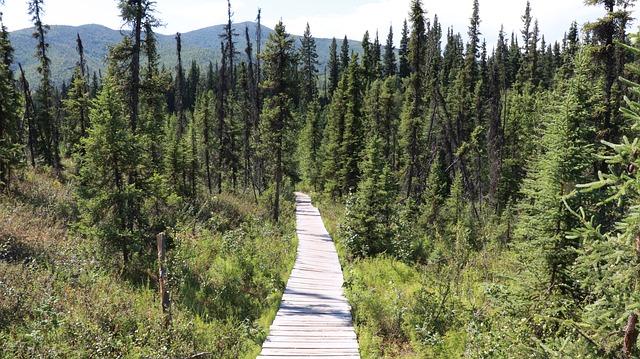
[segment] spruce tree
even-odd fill
[[[579,73],[567,85],[561,86],[556,90],[557,101],[556,108],[550,108],[547,112],[551,114],[545,124],[541,141],[540,154],[532,163],[528,175],[523,184],[523,189],[526,199],[522,201],[517,233],[522,240],[523,246],[539,254],[544,260],[545,273],[538,274],[538,278],[544,278],[541,287],[556,291],[572,299],[576,299],[581,295],[573,270],[573,264],[579,243],[567,233],[576,229],[579,221],[565,206],[564,197],[569,195],[577,183],[584,183],[590,171],[591,142],[594,138],[595,128],[586,121],[594,109],[588,107],[592,104],[595,91],[589,84],[588,78],[590,71],[586,54],[582,54],[576,59]],[[576,197],[568,201],[570,207],[589,203]]]
[[[350,60],[350,65],[343,76],[347,77],[346,86],[346,99],[344,119],[344,132],[341,152],[343,156],[341,159],[341,170],[338,174],[342,181],[343,193],[348,193],[356,189],[360,178],[360,170],[359,165],[362,159],[362,152],[364,148],[364,134],[362,129],[364,121],[363,106],[363,100],[366,78],[361,72],[361,68],[358,64],[358,58],[355,53]]]
[[[79,59],[76,65],[67,96],[67,98],[62,101],[65,114],[65,126],[62,126],[64,130],[66,146],[66,155],[68,156],[77,150],[80,138],[86,137],[86,132],[89,125],[88,120],[88,110],[90,102],[90,90],[88,77],[86,73],[86,62],[84,56],[84,47],[79,34],[77,34],[76,49],[78,51]]]
[[[201,94],[196,101],[196,106],[194,112],[194,119],[200,129],[203,155],[204,159],[204,181],[210,195],[213,191],[213,175],[214,175],[212,167],[213,162],[212,145],[214,135],[213,130],[214,115],[213,102],[214,95],[212,90],[210,90]]]
[[[361,43],[363,52],[362,57],[362,63],[363,73],[365,77],[368,81],[372,79],[373,75],[374,67],[374,52],[373,45],[370,41],[370,36],[368,31],[366,30]]]
[[[317,67],[319,63],[315,40],[311,33],[311,32],[308,22],[302,39],[301,40],[300,59],[302,68],[301,69],[301,100],[303,108],[314,100],[317,96],[317,83],[318,71]]]
[[[273,208],[273,219],[277,222],[279,218],[281,190],[285,168],[292,153],[292,136],[295,126],[292,110],[292,92],[295,86],[294,75],[297,64],[294,48],[294,39],[286,32],[285,27],[281,21],[275,26],[274,33],[270,34],[264,51],[261,55],[264,68],[264,79],[262,86],[265,96],[261,119],[261,128],[264,150],[264,156],[270,164],[273,175],[275,190]]]
[[[54,116],[53,87],[51,80],[50,59],[48,53],[48,49],[49,45],[46,40],[46,35],[49,29],[48,25],[43,24],[42,19],[44,12],[44,0],[32,0],[28,2],[29,10],[35,29],[33,36],[37,41],[36,48],[36,56],[39,62],[38,72],[41,76],[40,85],[36,92],[35,101],[36,112],[35,115],[35,124],[37,137],[36,150],[44,158],[44,163],[55,168],[57,171],[61,170],[61,166],[59,150],[59,127],[57,123],[58,119]]]
[[[390,26],[388,35],[385,46],[384,55],[383,68],[385,77],[394,76],[397,72],[397,65],[395,52],[395,48],[393,44],[393,28],[394,27]]]
[[[188,73],[185,80],[185,85],[184,94],[185,96],[183,105],[186,110],[193,112],[197,95],[202,89],[201,83],[200,68],[195,60],[192,60]]]
[[[580,313],[579,323],[590,340],[586,344],[587,350],[602,357],[636,358],[640,353],[637,343],[638,329],[636,325],[639,313],[636,304],[640,299],[640,276],[638,272],[640,261],[640,236],[638,230],[640,226],[640,194],[638,190],[640,182],[637,148],[640,142],[637,132],[640,122],[640,104],[636,99],[626,98],[626,105],[622,110],[625,117],[632,122],[633,138],[624,137],[619,143],[603,142],[608,149],[604,158],[611,169],[609,173],[600,172],[591,182],[579,186],[580,190],[578,197],[593,195],[604,198],[597,208],[582,208],[575,202],[571,207],[575,216],[581,220],[583,226],[571,233],[574,238],[581,241],[583,248],[578,251],[574,271],[586,293],[584,310]],[[598,219],[603,208],[613,206],[618,214],[614,226]],[[636,95],[640,90],[640,84],[624,80]],[[624,49],[638,56],[640,52],[635,48],[624,45]],[[637,68],[632,68],[633,75],[637,76],[639,72]]]
[[[305,115],[305,122],[300,139],[299,146],[298,145],[301,159],[302,171],[305,181],[313,187],[315,191],[319,190],[321,183],[320,179],[323,160],[321,149],[323,139],[324,123],[324,117],[320,105],[317,100],[309,105]]]
[[[105,82],[90,111],[91,127],[88,132],[88,137],[81,140],[83,147],[82,166],[79,173],[80,185],[78,189],[79,203],[81,210],[81,222],[86,234],[105,240],[107,244],[122,253],[125,264],[131,259],[131,253],[139,248],[142,226],[142,218],[131,213],[136,213],[132,205],[141,203],[144,197],[144,193],[137,183],[128,183],[127,174],[139,170],[139,158],[142,154],[139,136],[132,133],[126,110],[112,81],[109,77]]]
[[[354,257],[367,257],[385,253],[394,254],[393,244],[396,233],[396,200],[398,192],[394,174],[386,163],[382,149],[382,142],[376,135],[369,140],[366,150],[366,154],[361,165],[362,177],[352,202],[348,203],[347,208],[344,228],[341,235],[350,255]]]
[[[129,111],[130,126],[133,133],[137,131],[139,119],[140,69],[141,71],[141,58],[144,23],[149,23],[157,26],[157,21],[153,16],[155,2],[148,0],[119,0],[119,7],[123,22],[131,27],[131,31],[127,37],[111,51],[112,58],[119,63],[119,71],[116,76],[119,80],[118,86],[122,88],[124,98],[126,99],[125,104]]]
[[[399,93],[397,77],[393,76],[382,80],[376,80],[367,92],[364,102],[364,106],[366,117],[366,124],[364,128],[367,134],[376,135],[382,142],[382,152],[391,169],[397,170],[398,162],[398,136],[401,99]]]
[[[629,8],[634,6],[636,0],[586,0],[585,4],[592,6],[602,5],[607,13],[604,17],[585,25],[585,31],[592,35],[592,53],[595,61],[599,63],[603,72],[606,107],[600,126],[601,136],[604,140],[611,141],[619,136],[622,119],[617,114],[617,109],[622,105],[623,94],[620,89],[619,77],[623,75],[625,59],[621,49],[613,44],[617,42],[626,43],[626,31],[627,25],[631,19],[631,12]]]
[[[376,35],[373,43],[371,49],[371,56],[372,60],[371,61],[372,65],[370,78],[369,82],[372,82],[383,75],[383,71],[381,62],[382,58],[382,51],[381,44],[379,40],[379,35],[377,30]]]
[[[164,173],[164,156],[166,147],[165,141],[167,118],[167,106],[163,90],[170,87],[170,75],[169,71],[159,71],[159,65],[160,57],[157,50],[157,40],[152,28],[156,25],[155,19],[150,18],[153,22],[146,21],[144,25],[144,42],[141,50],[145,58],[144,63],[145,65],[141,72],[142,77],[141,82],[140,101],[139,106],[140,120],[140,133],[146,138],[145,145],[145,149],[150,156],[150,162],[147,166],[149,171],[144,176],[150,176]]]
[[[63,100],[63,106],[66,120],[64,128],[66,149],[65,155],[69,156],[79,150],[79,139],[86,137],[88,126],[89,128],[88,114],[89,116],[90,99],[89,88],[86,75],[83,75],[78,65],[74,72],[70,86],[67,99]]]
[[[186,99],[185,92],[186,89],[184,68],[182,62],[182,49],[181,34],[178,32],[175,37],[176,43],[176,48],[177,62],[175,70],[175,106],[178,122],[177,120],[176,137],[179,142],[186,131],[186,117],[184,104]]]
[[[323,135],[322,151],[323,155],[323,159],[321,177],[321,183],[324,190],[331,198],[338,198],[342,196],[342,181],[339,175],[342,171],[342,163],[341,159],[345,156],[342,152],[342,145],[344,136],[344,132],[346,108],[348,99],[346,90],[347,88],[348,77],[344,73],[341,78],[338,86],[332,97],[328,107],[327,122]]]
[[[218,195],[222,193],[223,185],[223,175],[225,171],[224,166],[226,157],[226,144],[225,140],[228,129],[227,117],[229,113],[228,107],[229,95],[229,80],[227,79],[228,73],[225,69],[227,68],[228,55],[228,51],[226,51],[224,42],[221,42],[222,56],[220,68],[216,70],[218,74],[217,79],[215,95],[215,146],[216,152],[215,156],[216,162],[216,182]]]
[[[18,95],[15,88],[13,73],[10,67],[13,61],[13,49],[8,37],[8,32],[2,21],[2,15],[0,12],[0,190],[4,190],[10,186],[11,175],[14,168],[20,163],[21,149],[19,142],[19,134],[17,125]]]
[[[350,57],[351,55],[349,49],[349,42],[346,35],[345,35],[341,44],[340,60],[339,75],[340,77],[345,70],[346,70],[349,65]]]
[[[423,115],[426,56],[426,22],[421,0],[412,0],[410,18],[412,27],[408,50],[408,58],[411,70],[403,107],[401,133],[405,156],[404,162],[405,192],[407,198],[418,194],[415,190],[417,176],[420,169],[420,156],[424,149],[423,137],[424,125],[422,115]]]
[[[328,80],[328,91],[329,99],[332,97],[334,92],[338,85],[340,73],[340,63],[338,59],[337,52],[337,43],[335,37],[332,40],[330,47],[328,67],[329,67]]]
[[[480,29],[479,4],[478,0],[474,0],[472,17],[470,19],[470,24],[468,28],[468,35],[469,39],[467,44],[465,60],[465,65],[469,74],[469,86],[474,87],[478,77],[477,59],[479,58],[480,44],[480,36],[481,34]]]
[[[408,57],[409,35],[409,30],[406,19],[404,20],[402,29],[401,36],[400,46],[398,54],[399,60],[399,74],[400,78],[406,78],[410,73],[410,69]]]

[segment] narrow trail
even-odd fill
[[[312,205],[309,195],[296,192],[296,209],[298,244],[297,257],[293,270],[290,276],[276,317],[270,328],[270,333],[264,343],[258,359],[293,358],[297,357],[312,358],[360,358],[357,340],[353,326],[348,302],[342,293],[343,276],[334,243],[324,226],[318,209]]]

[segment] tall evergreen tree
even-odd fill
[[[144,63],[145,65],[141,72],[140,111],[140,132],[146,137],[145,146],[145,150],[150,156],[150,162],[146,176],[150,176],[164,173],[165,133],[167,105],[163,94],[170,86],[170,75],[169,71],[160,72],[159,67],[160,57],[157,50],[157,40],[153,31],[153,27],[157,24],[156,19],[148,17],[144,24],[144,41],[141,50],[145,58]]]
[[[579,251],[573,269],[586,293],[584,310],[580,313],[579,324],[590,339],[587,344],[587,350],[602,357],[636,358],[640,353],[637,343],[638,333],[637,323],[639,314],[635,305],[640,299],[640,294],[638,266],[640,262],[640,237],[638,231],[640,225],[639,166],[636,149],[640,141],[637,135],[637,129],[640,123],[640,105],[636,99],[626,98],[626,105],[622,110],[626,118],[632,122],[636,137],[630,139],[626,138],[616,143],[604,142],[609,149],[605,158],[611,169],[620,168],[619,172],[601,173],[590,183],[581,186],[579,197],[595,194],[601,198],[607,198],[596,208],[579,208],[577,203],[573,205],[574,215],[582,221],[583,227],[570,234],[580,240],[583,248]],[[615,224],[598,221],[599,211],[613,204],[620,215],[615,217]],[[634,93],[640,92],[640,87],[637,83],[627,82]],[[625,50],[632,52],[636,56],[640,55],[640,50],[624,45]],[[638,68],[633,68],[633,75],[639,75]]]
[[[265,156],[271,164],[275,186],[273,213],[273,219],[277,222],[279,218],[281,191],[285,166],[292,153],[291,135],[295,127],[292,111],[292,92],[295,85],[294,75],[297,64],[294,48],[294,39],[286,32],[285,27],[281,21],[275,26],[274,33],[270,34],[265,50],[261,55],[264,62],[264,80],[261,87],[265,92],[265,98],[262,110],[262,135],[264,143]]]
[[[414,187],[416,183],[415,179],[420,169],[420,155],[424,152],[423,135],[424,127],[422,115],[424,100],[424,78],[426,62],[426,22],[421,0],[412,0],[410,16],[412,27],[408,50],[408,58],[411,70],[402,116],[402,122],[401,133],[405,156],[404,162],[405,192],[407,198],[417,194]]]
[[[401,36],[400,46],[398,54],[399,60],[399,76],[402,78],[406,78],[410,73],[410,69],[408,57],[409,37],[409,29],[405,18],[403,25]]]
[[[224,165],[226,160],[228,145],[226,141],[226,134],[228,133],[229,99],[229,80],[227,79],[228,73],[225,69],[227,68],[228,54],[225,43],[221,41],[222,55],[221,66],[218,70],[217,82],[215,96],[215,132],[216,160],[217,164],[216,173],[216,181],[218,193],[222,193],[223,185],[223,175],[225,171]]]
[[[129,111],[130,126],[133,133],[137,131],[139,119],[140,74],[141,66],[141,58],[144,23],[158,24],[157,20],[153,17],[153,13],[155,6],[155,2],[148,0],[119,0],[119,7],[123,22],[131,27],[131,33],[120,44],[115,47],[111,54],[112,58],[120,63],[119,68],[119,72],[116,76],[119,80],[119,84],[126,99],[125,104]]]
[[[221,68],[222,71],[226,72],[225,76],[229,82],[229,89],[232,90],[235,88],[235,77],[234,73],[235,69],[235,58],[237,54],[235,46],[235,39],[238,35],[233,28],[233,20],[232,18],[233,14],[231,10],[231,5],[230,0],[227,0],[227,22],[224,26],[224,33],[219,35],[225,46],[222,49],[227,58],[226,67]]]
[[[202,139],[202,148],[204,160],[203,164],[204,168],[205,183],[209,193],[212,194],[213,190],[213,170],[212,168],[213,156],[211,152],[214,134],[213,132],[214,114],[214,110],[212,107],[214,97],[213,90],[210,90],[200,95],[196,102],[196,107],[194,111],[194,120],[198,122]]]
[[[177,116],[177,120],[176,137],[179,142],[186,131],[186,117],[184,105],[185,99],[185,77],[184,68],[182,62],[182,47],[181,34],[178,32],[175,37],[176,43],[176,53],[178,61],[177,62],[175,72],[175,94],[176,96],[175,105]]]
[[[305,182],[313,186],[314,190],[318,191],[321,183],[320,179],[322,167],[323,159],[321,148],[323,138],[324,124],[324,118],[319,102],[314,100],[309,106],[305,115],[305,122],[300,139],[299,146],[299,151],[301,159],[302,170]]]
[[[199,92],[203,90],[203,86],[201,84],[201,73],[200,68],[195,60],[192,60],[188,73],[185,80],[184,96],[185,96],[183,105],[185,110],[193,112],[196,98]]]
[[[615,41],[625,43],[627,25],[631,19],[630,7],[634,6],[636,0],[585,0],[586,4],[592,6],[603,5],[607,15],[594,22],[585,25],[585,30],[592,35],[592,52],[594,57],[601,65],[604,75],[604,84],[606,104],[606,108],[601,125],[602,138],[609,141],[618,137],[622,119],[617,114],[617,110],[622,104],[622,93],[620,89],[621,84],[618,79],[623,75],[625,57],[622,53],[622,50],[614,45]]]
[[[341,74],[346,70],[349,65],[350,57],[351,55],[349,49],[349,42],[346,35],[345,35],[341,44],[340,61],[339,75],[343,75]]]
[[[4,190],[10,186],[11,175],[12,171],[19,162],[21,153],[19,143],[19,134],[17,126],[18,94],[15,87],[13,73],[10,67],[13,61],[13,49],[9,40],[8,32],[2,20],[2,15],[0,11],[0,190]]]
[[[377,30],[376,35],[373,43],[371,49],[371,55],[372,61],[371,59],[372,66],[370,78],[370,82],[371,82],[383,75],[381,60],[382,60],[382,51],[381,44],[379,40],[379,35]]]
[[[396,209],[397,185],[394,174],[386,163],[382,149],[382,141],[375,135],[369,140],[366,150],[366,155],[361,165],[363,175],[352,203],[348,204],[343,236],[350,255],[354,257],[366,257],[384,253],[393,253],[393,241],[395,234]]]
[[[387,77],[395,75],[397,72],[397,64],[395,52],[395,48],[393,44],[393,28],[394,27],[390,26],[388,35],[385,46],[383,66],[384,74]]]
[[[381,80],[376,80],[366,94],[364,105],[366,117],[366,125],[364,127],[367,134],[376,134],[382,143],[382,152],[388,164],[393,171],[397,170],[398,162],[398,135],[401,100],[397,86],[397,78],[394,76]]]
[[[90,102],[90,98],[88,78],[85,72],[85,62],[82,41],[79,34],[77,36],[77,48],[79,59],[75,69],[66,99],[63,100],[63,105],[66,116],[66,126],[63,126],[66,140],[66,154],[69,155],[79,150],[79,139],[86,137],[87,131],[89,124],[88,119]]]
[[[362,52],[363,50],[362,59],[362,65],[363,71],[365,78],[369,81],[373,77],[374,59],[374,54],[373,45],[370,41],[370,36],[368,31],[366,30],[361,43],[362,45]]]
[[[343,156],[341,170],[337,175],[342,179],[343,193],[348,193],[356,189],[360,178],[360,170],[359,165],[362,160],[362,152],[364,148],[364,134],[362,130],[364,121],[363,106],[363,100],[366,77],[360,73],[360,66],[358,66],[358,59],[355,53],[350,60],[350,65],[343,76],[347,78],[346,85],[346,99],[344,119],[344,132],[341,152]]]
[[[329,98],[331,98],[334,92],[338,85],[340,73],[340,69],[341,65],[338,59],[337,50],[337,43],[335,37],[332,40],[330,47],[328,67],[329,67],[328,80],[328,90]]]
[[[48,53],[48,49],[49,45],[46,40],[46,35],[49,29],[48,25],[43,24],[42,19],[44,12],[44,0],[29,0],[29,10],[35,29],[33,36],[37,41],[36,48],[36,56],[39,62],[38,72],[41,76],[40,85],[36,92],[35,101],[36,110],[35,117],[35,121],[37,136],[36,150],[43,156],[45,164],[52,166],[59,171],[61,168],[59,149],[59,128],[56,117],[54,116],[53,89],[51,78],[50,59]]]
[[[317,67],[319,63],[315,40],[311,33],[311,32],[308,22],[302,39],[301,40],[301,48],[300,53],[301,59],[301,86],[302,94],[301,98],[303,107],[312,102],[318,96],[317,85],[318,70]]]
[[[474,0],[472,17],[470,19],[470,24],[468,28],[468,37],[469,37],[466,50],[465,65],[469,74],[469,86],[474,87],[478,77],[478,66],[477,61],[479,57],[480,43],[480,37],[481,33],[479,27],[481,21],[479,15],[479,4],[478,0]]]
[[[358,54],[353,54],[349,66],[343,75],[329,107],[326,129],[324,136],[325,140],[323,148],[324,160],[322,170],[322,177],[325,192],[333,198],[339,198],[356,189],[360,176],[358,164],[362,161],[361,155],[364,145],[364,135],[363,131],[364,117],[363,108],[364,86],[364,77],[361,66],[358,62]]]
[[[143,219],[138,215],[133,215],[132,203],[142,203],[144,195],[137,183],[128,184],[127,174],[138,170],[139,158],[142,154],[139,137],[132,132],[127,117],[128,113],[118,94],[112,81],[109,77],[105,82],[91,110],[90,116],[92,125],[88,132],[88,137],[81,141],[85,153],[82,158],[83,165],[80,170],[79,176],[81,180],[78,190],[79,200],[82,216],[81,222],[88,233],[105,240],[107,244],[122,252],[125,264],[131,259],[131,255],[139,246]]]

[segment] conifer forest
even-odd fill
[[[345,37],[333,38],[328,49],[319,49],[310,23],[301,37],[290,35],[284,23],[263,24],[257,8],[255,22],[236,30],[231,0],[222,33],[210,39],[220,55],[208,62],[183,61],[181,33],[175,35],[172,64],[159,56],[156,30],[162,23],[153,0],[113,0],[121,16],[120,42],[109,47],[103,72],[87,66],[81,33],[77,34],[72,77],[57,82],[52,70],[50,27],[42,21],[47,0],[24,0],[34,28],[31,48],[38,70],[29,75],[15,59],[11,33],[0,25],[0,358],[256,358],[274,318],[297,253],[295,190],[310,194],[337,246],[361,357],[372,358],[640,358],[640,46],[633,23],[635,0],[584,0],[584,6],[601,8],[605,16],[582,26],[568,19],[564,40],[548,43],[539,27],[534,3],[522,8],[519,31],[498,33],[497,43],[487,43],[480,32],[482,3],[474,0],[467,29],[444,28],[425,0],[411,0],[403,26],[381,34],[365,31],[357,49]],[[158,260],[157,238],[166,239],[166,258]],[[159,289],[170,296],[170,309],[158,296]],[[329,53],[327,64],[319,62],[320,51]]]

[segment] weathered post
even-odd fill
[[[622,358],[626,359],[630,358],[633,351],[633,348],[637,340],[638,336],[638,332],[636,328],[636,324],[638,323],[638,315],[635,313],[631,313],[628,319],[627,325],[624,331],[623,354]]]
[[[165,234],[162,232],[157,235],[158,260],[159,270],[158,284],[159,290],[159,295],[161,300],[163,313],[165,316],[165,325],[167,328],[170,324],[171,319],[170,304],[170,299],[165,280],[166,276],[165,259],[166,253]]]

